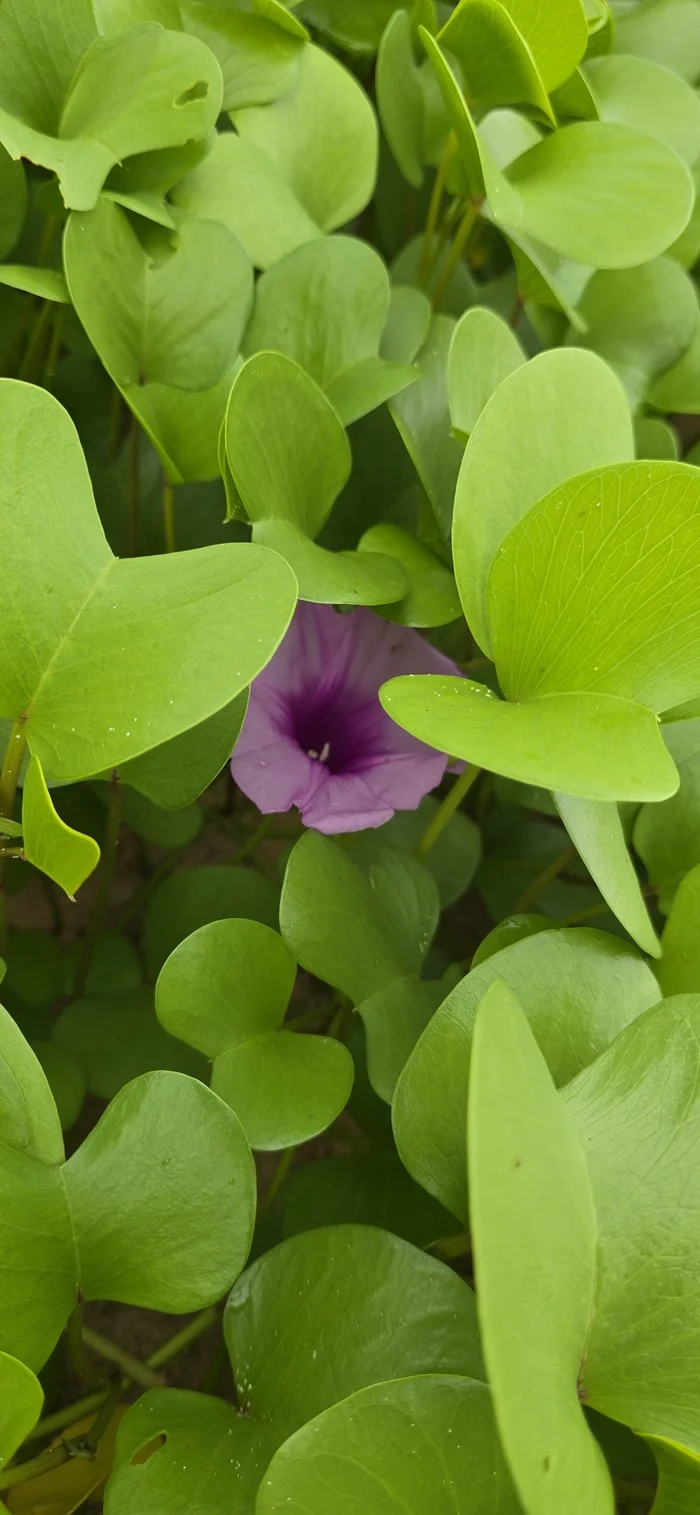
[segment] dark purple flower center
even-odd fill
[[[383,713],[377,698],[360,704],[345,687],[334,687],[295,699],[288,707],[291,736],[308,756],[325,765],[330,774],[357,773],[373,766],[383,749],[382,735]]]

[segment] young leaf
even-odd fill
[[[376,865],[370,866],[368,879],[338,844],[311,830],[296,843],[287,865],[280,906],[280,927],[298,962],[358,1003],[407,974],[418,972],[434,932],[439,912],[437,889],[427,869],[415,859],[387,848]]]
[[[401,1157],[412,1175],[454,1214],[466,1221],[466,1175],[464,1155],[471,1046],[476,1012],[489,987],[499,979],[518,997],[557,1086],[564,1084],[600,1055],[621,1031],[658,1000],[658,982],[648,966],[633,948],[613,937],[588,928],[555,930],[551,928],[524,938],[495,953],[472,970],[450,994],[434,1016],[399,1077],[393,1103],[394,1132]]]
[[[487,404],[473,429],[464,457],[455,495],[453,538],[455,573],[466,618],[480,646],[489,654],[491,640],[487,618],[486,589],[489,572],[501,542],[532,506],[571,476],[599,466],[633,459],[634,442],[628,405],[620,383],[601,359],[582,351],[562,349],[541,354],[506,377]],[[466,323],[477,313],[469,312],[463,319],[463,330],[470,330]]]
[[[516,105],[530,108],[536,115],[554,121],[545,85],[528,42],[511,12],[526,9],[515,0],[504,4],[494,0],[462,0],[446,21],[439,35],[440,46],[450,56],[456,59],[461,69],[465,92],[472,108],[480,112],[503,106]],[[578,9],[578,0],[572,2]]]
[[[405,570],[408,581],[408,592],[397,604],[380,607],[385,618],[400,624],[417,627],[443,626],[459,618],[461,613],[460,603],[453,574],[436,554],[418,538],[395,525],[380,523],[363,534],[358,545],[360,552],[378,553],[386,557],[394,557]]]
[[[253,1149],[272,1150],[298,1145],[325,1130],[345,1107],[353,1081],[352,1059],[344,1046],[332,1038],[296,1034],[281,1027],[296,977],[296,962],[282,938],[265,926],[249,920],[222,920],[201,928],[181,943],[162,968],[156,990],[157,1015],[166,1030],[212,1059],[211,1089],[235,1111]]]
[[[577,1395],[577,1384],[595,1299],[597,1220],[583,1146],[569,1111],[556,1091],[544,1059],[512,990],[497,980],[483,999],[475,1020],[469,1108],[469,1163],[470,1207],[478,1291],[479,1316],[499,1432],[515,1482],[528,1515],[555,1515],[575,1506],[581,1515],[614,1515],[614,1493],[603,1455],[588,1427]]]
[[[244,1414],[279,1425],[286,1435],[359,1389],[392,1376],[399,1378],[423,1373],[466,1374],[481,1379],[482,1373],[472,1290],[446,1266],[385,1231],[352,1224],[315,1230],[284,1242],[253,1263],[230,1295],[225,1311],[225,1333]]]
[[[30,761],[24,781],[22,807],[23,852],[27,860],[56,882],[71,899],[97,866],[100,858],[100,849],[94,838],[81,833],[65,823],[55,809],[39,759],[34,755]]]
[[[229,372],[237,354],[253,300],[253,271],[249,260],[234,235],[219,223],[185,219],[173,235],[156,233],[143,245],[123,210],[102,197],[93,212],[70,215],[64,238],[64,264],[70,295],[86,331],[114,382],[123,390],[133,385],[160,383],[187,390],[209,390]]]
[[[313,543],[351,471],[350,447],[335,409],[311,377],[292,358],[273,352],[260,352],[247,360],[233,387],[226,416],[226,449],[235,485],[254,527],[254,539],[274,549],[288,561],[298,581],[300,598],[323,603],[383,604],[403,598],[409,581],[396,558],[353,553],[333,553]]]
[[[519,1515],[520,1507],[499,1444],[487,1387],[471,1378],[423,1375],[369,1386],[328,1410],[298,1431],[276,1453],[262,1482],[257,1504],[258,1515],[285,1515],[290,1506],[311,1515],[328,1515],[328,1488],[342,1488],[342,1497],[354,1509],[376,1510],[379,1496],[385,1509],[412,1515],[434,1515],[435,1509],[469,1511],[471,1515]]]
[[[174,556],[118,561],[110,553],[93,501],[89,478],[74,426],[48,392],[6,379],[0,386],[0,413],[4,440],[2,514],[7,552],[11,552],[21,599],[6,600],[0,620],[0,643],[6,650],[5,672],[0,681],[0,712],[14,720],[24,715],[29,746],[50,779],[74,779],[117,766],[194,726],[227,705],[263,667],[286,631],[296,596],[290,570],[260,548],[248,544],[219,546]],[[43,611],[48,563],[51,576],[51,615]],[[41,433],[41,448],[24,440]],[[224,643],[228,657],[217,656]]]
[[[475,306],[462,316],[454,330],[448,355],[448,384],[450,416],[453,429],[463,437],[469,437],[483,411],[499,385],[527,361],[516,335],[499,316],[490,310]]]

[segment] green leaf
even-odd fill
[[[97,866],[100,858],[100,848],[94,839],[81,833],[65,823],[55,810],[39,758],[32,756],[24,780],[22,810],[23,851],[27,860],[56,882],[71,899]]]
[[[682,357],[664,373],[658,376],[650,388],[647,396],[649,403],[663,411],[694,414],[700,403],[700,326],[697,326],[693,338]]]
[[[629,409],[620,383],[598,357],[576,350],[558,350],[542,354],[505,377],[476,422],[465,453],[455,496],[453,541],[456,576],[465,614],[479,645],[490,652],[486,597],[488,575],[501,542],[531,507],[557,485],[587,469],[633,459],[634,445]],[[475,312],[462,319],[466,323]]]
[[[393,400],[390,407],[393,418],[431,504],[443,536],[449,540],[455,487],[463,453],[463,447],[450,433],[447,379],[449,352],[455,325],[450,317],[438,315],[433,317],[425,342],[416,358],[420,375],[417,381]]]
[[[405,9],[397,9],[387,22],[378,50],[375,77],[377,105],[383,129],[394,157],[405,179],[416,189],[423,183],[423,165],[426,160],[426,100],[424,75],[415,61],[411,20]]]
[[[122,1089],[65,1168],[65,1182],[84,1298],[113,1298],[150,1309],[177,1313],[197,1310],[218,1300],[243,1267],[250,1246],[255,1206],[255,1168],[241,1128],[233,1113],[201,1084],[178,1073],[158,1072],[144,1075]]]
[[[180,0],[179,10],[184,30],[199,37],[213,52],[221,67],[223,78],[223,109],[228,111],[270,104],[295,86],[301,51],[308,34],[300,22],[275,0],[265,5],[229,10],[216,3],[201,4],[201,0]]]
[[[621,1034],[607,1052],[568,1087],[564,1094],[585,1150],[598,1220],[598,1275],[596,1295],[580,1371],[581,1398],[604,1414],[634,1427],[638,1435],[662,1437],[698,1453],[698,1381],[693,1369],[700,1322],[700,1297],[697,1272],[687,1264],[696,1251],[698,1230],[698,1036],[700,1029],[700,997],[686,994],[664,1001]]]
[[[499,700],[489,688],[467,679],[414,675],[395,678],[380,688],[380,700],[388,715],[414,736],[454,756],[519,781],[597,801],[663,799],[676,792],[678,773],[660,736],[658,723],[652,712],[641,705],[608,693],[549,693],[522,703]],[[503,616],[506,602],[512,615],[514,594],[492,598]],[[531,600],[528,628],[533,633],[534,606]],[[572,609],[567,624],[581,625]],[[577,638],[575,648],[583,653],[586,646]]]
[[[691,993],[700,993],[700,944],[698,940],[697,924],[700,901],[700,866],[695,866],[685,876],[678,888],[662,938],[662,956],[656,967],[656,974],[664,996]]]
[[[473,431],[479,417],[499,385],[526,362],[520,343],[511,328],[493,311],[475,306],[463,315],[455,328],[449,350],[448,365],[449,408],[452,426],[461,436],[468,437]]]
[[[155,1014],[152,989],[139,987],[125,991],[117,989],[87,995],[74,1001],[61,1011],[53,1027],[52,1038],[57,1048],[72,1053],[83,1073],[90,1093],[109,1102],[129,1082],[140,1075],[161,1069],[167,1069],[205,1079],[207,1070],[203,1060],[173,1037],[167,1035]]]
[[[659,1473],[659,1486],[651,1515],[692,1515],[697,1506],[700,1489],[700,1457],[686,1448],[660,1438],[649,1438],[657,1461]]]
[[[654,137],[673,150],[692,168],[700,154],[700,102],[693,89],[658,58],[654,61],[641,57],[612,54],[588,60],[584,68],[585,77],[593,92],[601,119],[630,127]]]
[[[544,931],[520,940],[484,960],[463,979],[437,1011],[399,1078],[393,1105],[394,1130],[400,1154],[410,1173],[451,1212],[466,1222],[466,1172],[464,1158],[469,1072],[474,1021],[483,996],[497,979],[505,983],[518,998],[557,1085],[563,1085],[602,1053],[617,1035],[658,1000],[658,983],[648,966],[631,946],[601,932],[582,928]]]
[[[229,372],[237,355],[253,297],[253,268],[233,234],[219,223],[184,219],[177,233],[154,233],[143,246],[124,211],[102,197],[94,211],[70,216],[64,238],[64,262],[69,291],[79,317],[108,372],[119,387],[157,383],[188,390],[209,390]]]
[[[658,890],[659,908],[667,914],[682,878],[700,862],[700,755],[696,752],[679,763],[680,787],[674,796],[660,805],[642,806],[636,821],[633,835],[634,847],[646,866],[652,885]],[[664,732],[673,731],[672,727],[664,727]]]
[[[149,979],[155,981],[165,961],[180,943],[201,927],[218,920],[237,917],[258,921],[273,928],[277,926],[278,892],[270,881],[251,869],[241,866],[222,865],[193,868],[178,872],[162,882],[152,894],[145,911],[143,945]]]
[[[585,335],[576,334],[575,341],[599,353],[618,376],[625,387],[631,407],[635,408],[646,395],[655,378],[674,364],[688,348],[698,325],[698,300],[691,280],[673,259],[667,257],[655,260],[639,268],[595,273],[585,289],[578,308],[586,327]]]
[[[462,0],[446,21],[439,35],[440,45],[450,57],[454,57],[460,66],[466,95],[473,109],[482,112],[499,106],[516,105],[533,108],[538,115],[554,121],[545,86],[531,49],[511,13],[527,9],[516,1],[501,3],[496,0]],[[577,0],[573,0],[583,26],[583,47],[586,39],[585,24]]]
[[[621,268],[648,261],[664,252],[683,230],[690,216],[695,193],[689,170],[673,151],[646,135],[623,126],[601,122],[581,122],[556,131],[517,159],[508,170],[508,185],[520,203],[504,211],[504,227],[511,220],[514,229],[548,245],[564,257],[599,268]],[[496,204],[491,205],[497,219],[501,220]]]
[[[303,0],[302,13],[311,25],[352,53],[372,53],[376,51],[385,27],[396,8],[395,0]],[[409,8],[409,0],[398,0],[401,8]]]
[[[410,1055],[443,998],[442,985],[438,982],[425,982],[413,975],[396,980],[361,1003],[357,1008],[365,1026],[367,1049],[367,1069],[371,1085],[381,1098],[391,1104],[398,1078]]]
[[[346,236],[318,239],[296,250],[262,275],[257,284],[254,311],[246,333],[245,355],[264,350],[280,351],[301,366],[324,391],[346,425],[374,406],[362,404],[362,397],[386,399],[418,376],[401,364],[389,364],[379,357],[380,343],[389,312],[390,290],[388,275],[379,255],[367,244]],[[351,395],[357,403],[348,406]]]
[[[134,385],[124,390],[124,397],[134,415],[151,440],[159,455],[167,478],[172,484],[206,481],[219,477],[219,438],[232,385],[241,362],[238,358],[229,372],[210,390],[187,392],[164,384]]]
[[[623,831],[618,808],[615,804],[597,803],[558,793],[555,797],[558,811],[571,839],[607,904],[640,948],[653,957],[659,957],[660,947],[647,910]]]
[[[252,1148],[272,1151],[305,1142],[331,1125],[347,1103],[353,1076],[352,1060],[345,1047],[331,1038],[298,1034],[282,1026],[296,975],[295,959],[281,937],[260,923],[244,920],[222,920],[201,928],[181,943],[162,968],[155,993],[158,1018],[169,1033],[196,1048],[212,1060],[211,1088],[236,1112]]]
[[[328,603],[384,604],[400,599],[407,589],[407,578],[397,559],[376,555],[376,560],[356,553],[335,553],[313,545],[351,471],[351,451],[339,417],[325,394],[305,370],[286,355],[265,351],[248,358],[233,387],[226,416],[226,444],[228,461],[237,491],[254,526],[254,539],[284,556],[296,575],[301,598]]]
[[[635,446],[636,456],[641,459],[656,459],[662,461],[678,461],[680,457],[680,438],[674,426],[659,418],[651,416],[642,416],[635,422]]]
[[[463,894],[469,886],[478,867],[481,855],[480,833],[474,821],[461,810],[456,810],[421,863],[432,873],[438,887],[441,907],[444,911]],[[412,853],[438,810],[439,800],[427,795],[416,811],[398,812],[382,827],[355,834],[352,840],[351,856],[366,872],[371,864],[380,861],[381,852],[388,846]]]
[[[294,606],[294,583],[287,567],[250,544],[208,547],[193,553],[119,561],[109,551],[93,501],[87,470],[72,421],[47,392],[5,379],[0,386],[0,411],[4,439],[1,508],[5,545],[23,596],[6,602],[0,620],[0,644],[5,650],[5,672],[0,681],[0,713],[15,720],[24,714],[29,746],[51,780],[74,779],[110,769],[192,728],[225,707],[265,665],[287,628]],[[51,616],[44,610],[50,566]],[[41,434],[41,450],[24,439]],[[228,657],[218,656],[225,643]]]
[[[4,1013],[0,1019],[3,1077],[12,1076],[13,1087],[0,1132],[0,1171],[3,1287],[0,1296],[0,1349],[21,1357],[31,1367],[38,1368],[47,1360],[75,1304],[78,1288],[86,1299],[109,1298],[167,1312],[195,1311],[217,1300],[242,1269],[251,1240],[255,1205],[255,1176],[250,1152],[236,1117],[206,1087],[181,1075],[159,1071],[136,1080],[119,1093],[81,1148],[64,1164],[58,1116],[43,1072],[18,1030]],[[31,1099],[32,1128],[26,1128]]]
[[[41,1164],[52,1165],[60,1164],[64,1158],[63,1138],[54,1102],[40,1063],[11,1016],[0,1005],[0,1143],[15,1149]]]
[[[552,930],[554,923],[550,917],[533,913],[519,913],[507,917],[491,930],[480,943],[472,959],[471,966],[472,971],[497,953],[519,941],[543,931]]]
[[[25,265],[4,263],[0,267],[0,284],[8,286],[56,303],[69,305],[71,301],[63,274],[58,270],[50,268],[41,268]]]
[[[597,1221],[582,1143],[566,1105],[557,1094],[547,1066],[515,996],[503,982],[490,987],[476,1015],[469,1106],[469,1170],[471,1219],[477,1276],[479,1317],[500,1437],[523,1504],[535,1515],[554,1515],[573,1506],[584,1515],[613,1515],[614,1493],[603,1455],[586,1423],[576,1388],[595,1298]],[[537,1362],[537,1382],[533,1393],[532,1371]]]
[[[519,1515],[520,1508],[498,1441],[488,1388],[472,1379],[423,1375],[370,1386],[322,1414],[294,1434],[274,1456],[262,1484],[257,1503],[258,1515],[282,1515],[290,1509],[304,1510],[305,1515],[328,1515],[328,1490],[339,1488],[349,1509],[378,1512],[380,1508],[412,1515],[432,1515],[437,1508],[469,1511],[477,1515]]]
[[[368,1155],[350,1154],[324,1158],[296,1168],[285,1183],[282,1198],[282,1230],[285,1238],[325,1226],[351,1223],[377,1227],[391,1232],[418,1247],[425,1248],[451,1234],[456,1226],[453,1218],[412,1180],[394,1152],[375,1151]]]
[[[294,846],[287,865],[280,904],[280,927],[299,964],[348,996],[357,1004],[405,975],[418,971],[436,928],[439,911],[438,890],[428,870],[413,857],[386,848],[378,863],[370,866],[368,879],[338,844],[310,830]]]
[[[613,694],[660,711],[691,698],[700,688],[700,539],[696,525],[700,512],[700,474],[688,465],[652,462],[606,468],[569,481],[533,508],[508,537],[492,566],[487,595],[487,608],[500,684],[508,697],[528,700],[565,689]],[[577,543],[575,562],[571,551],[572,535]]]
[[[205,817],[203,809],[196,804],[190,804],[175,810],[166,810],[156,805],[136,790],[126,788],[122,796],[122,819],[127,826],[153,845],[168,849],[179,849],[189,846],[202,831]]]
[[[400,527],[387,523],[380,523],[363,534],[358,545],[361,552],[377,553],[385,557],[394,557],[405,570],[409,586],[407,594],[395,605],[382,606],[382,615],[399,624],[417,627],[430,627],[446,625],[461,616],[461,608],[454,577],[444,563],[425,543]]]
[[[131,1406],[119,1428],[114,1465],[105,1495],[105,1515],[125,1515],[137,1508],[149,1509],[150,1515],[173,1515],[174,1509],[208,1505],[212,1510],[225,1508],[237,1515],[253,1511],[255,1497],[264,1472],[280,1439],[274,1428],[245,1420],[234,1407],[212,1396],[181,1389],[150,1390]]]
[[[23,228],[28,208],[28,194],[25,174],[22,164],[13,160],[4,148],[0,146],[0,257],[5,258],[15,245]]]
[[[209,49],[194,38],[154,26],[134,27],[110,37],[95,37],[91,8],[81,0],[77,16],[64,17],[65,5],[51,7],[47,0],[31,0],[29,12],[16,0],[4,7],[0,44],[5,67],[0,67],[0,138],[12,157],[24,156],[57,174],[66,207],[78,210],[92,210],[111,167],[133,154],[184,144],[192,138],[203,138],[213,126],[221,108],[222,80],[219,66]],[[21,59],[19,71],[11,76],[18,51]],[[47,88],[40,76],[45,69],[51,82]],[[64,25],[68,28],[65,39],[57,40]]]
[[[482,1375],[473,1292],[453,1271],[396,1237],[375,1228],[354,1225],[324,1228],[291,1238],[264,1255],[247,1270],[229,1297],[225,1314],[225,1333],[244,1414],[279,1425],[286,1435],[357,1390],[393,1375],[397,1378],[425,1373]]]
[[[300,53],[295,87],[271,104],[232,112],[237,135],[222,134],[204,163],[178,187],[172,198],[175,204],[206,220],[222,220],[239,238],[256,267],[265,268],[312,239],[343,226],[363,209],[373,193],[377,159],[377,125],[369,99],[350,73],[329,54],[309,44]]]
[[[616,17],[612,37],[615,52],[653,59],[694,84],[700,71],[700,18],[695,5],[685,0],[641,0],[638,5]]]
[[[25,1437],[33,1428],[39,1419],[44,1399],[43,1391],[37,1378],[23,1363],[12,1357],[0,1352],[0,1469],[8,1462]]]

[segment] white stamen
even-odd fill
[[[320,751],[320,752],[314,749],[308,749],[306,754],[313,759],[325,763],[328,761],[330,754],[330,742],[326,741]]]

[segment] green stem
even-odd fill
[[[436,813],[423,834],[414,850],[416,858],[424,858],[435,844],[451,818],[479,776],[482,771],[477,765],[469,765],[456,780],[448,794],[441,803]]]
[[[456,146],[456,138],[451,130],[447,137],[441,160],[431,194],[419,266],[419,281],[424,287],[427,282],[430,268],[432,247],[446,183],[447,176]]]
[[[188,844],[171,851],[153,871],[149,877],[124,908],[117,922],[117,927],[120,931],[140,909],[157,885],[173,871],[187,850]]]
[[[562,918],[557,918],[556,925],[560,928],[574,926],[607,913],[609,906],[604,902],[590,906],[583,910]]]
[[[45,299],[38,314],[34,321],[29,341],[20,367],[19,378],[24,381],[31,381],[35,370],[39,368],[37,360],[43,346],[47,328],[53,312],[54,302]]]
[[[163,1387],[163,1378],[151,1368],[114,1343],[87,1327],[83,1327],[83,1342],[105,1360],[115,1363],[127,1377],[146,1388]]]
[[[134,415],[132,422],[130,457],[131,513],[131,556],[139,556],[140,546],[141,483],[140,482],[140,433],[138,423]]]
[[[67,309],[64,304],[59,304],[56,308],[53,323],[53,329],[48,353],[44,369],[44,383],[47,388],[51,387],[51,382],[55,376],[62,343],[63,326]]]
[[[576,848],[570,844],[566,849],[553,860],[532,882],[525,890],[515,904],[513,914],[526,913],[537,900],[546,887],[558,877],[578,856]]]
[[[245,843],[234,853],[230,860],[231,865],[241,862],[254,851],[259,842],[263,840],[268,834],[273,821],[275,817],[265,816]]]
[[[97,938],[103,926],[116,864],[121,816],[121,788],[116,769],[112,774],[110,782],[107,833],[101,863],[98,887],[92,910],[87,932],[78,955],[73,991],[74,998],[79,998],[84,991],[89,973]]]
[[[97,1388],[102,1383],[104,1376],[98,1369],[85,1350],[86,1343],[83,1331],[83,1305],[82,1300],[76,1306],[69,1319],[67,1331],[69,1355],[74,1368],[82,1380],[88,1385]]]
[[[290,1147],[283,1152],[258,1211],[260,1219],[264,1218],[268,1213],[281,1190],[293,1164],[296,1154],[296,1147]]]
[[[65,1443],[57,1447],[49,1449],[33,1459],[8,1469],[4,1472],[0,1472],[0,1492],[17,1485],[55,1470],[61,1466],[70,1459],[71,1454]]]
[[[110,404],[109,426],[107,456],[107,463],[113,463],[116,459],[118,453],[122,418],[122,397],[121,392],[115,384],[112,392]]]
[[[100,1407],[110,1395],[110,1388],[104,1388],[89,1395],[47,1416],[38,1422],[26,1437],[24,1444],[51,1435],[78,1420]]]
[[[0,816],[11,819],[13,814],[16,792],[26,747],[26,720],[21,716],[12,727],[0,775]]]
[[[166,478],[163,488],[163,522],[166,551],[170,553],[176,551],[176,545],[174,511],[174,487]]]
[[[219,1311],[217,1306],[211,1306],[199,1313],[185,1326],[160,1348],[150,1355],[147,1361],[149,1366],[154,1369],[160,1368],[182,1352],[208,1330],[219,1318]]]
[[[461,260],[465,248],[478,217],[479,211],[477,204],[470,203],[467,207],[459,226],[443,271],[434,293],[433,300],[433,308],[435,312],[439,311],[454,274]]]

